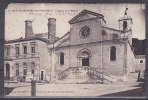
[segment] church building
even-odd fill
[[[135,72],[135,57],[134,53],[132,49],[132,19],[127,14],[127,9],[126,9],[123,17],[118,19],[119,29],[114,29],[106,26],[106,22],[103,15],[101,14],[86,10],[81,11],[81,12],[69,21],[70,27],[70,31],[60,38],[56,37],[56,19],[52,18],[49,18],[48,23],[48,32],[41,34],[34,34],[32,30],[32,26],[31,21],[26,21],[26,29],[25,38],[22,38],[15,40],[6,41],[5,46],[5,77],[9,78],[24,75],[26,80],[28,74],[33,75],[38,81],[59,82],[79,83],[92,82],[110,82],[125,81],[128,79],[128,75]],[[15,53],[8,57],[11,50]]]

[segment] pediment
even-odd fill
[[[76,21],[80,21],[89,19],[96,18],[96,16],[89,14],[85,14],[81,16],[74,20]]]
[[[84,21],[97,18],[103,18],[105,17],[101,14],[90,11],[86,10],[84,10],[81,12],[69,21],[70,25],[71,24],[78,22]]]

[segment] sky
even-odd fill
[[[88,10],[98,13],[103,14],[106,21],[106,26],[112,28],[119,29],[119,25],[118,20],[119,18],[123,17],[126,7],[128,7],[128,12],[127,10],[128,16],[132,17],[133,22],[132,29],[133,34],[133,38],[144,39],[145,39],[145,5],[143,4],[56,4],[48,3],[50,4],[40,3],[29,4],[17,3],[13,3],[8,5],[7,9],[5,9],[5,38],[6,40],[10,40],[17,39],[21,37],[25,38],[25,20],[33,20],[32,25],[34,34],[40,33],[44,33],[48,32],[48,26],[47,28],[48,18],[56,18],[56,36],[60,37],[67,33],[70,29],[70,26],[68,22],[70,20],[79,13],[85,9]]]

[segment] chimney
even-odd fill
[[[32,28],[32,21],[28,20],[27,20],[25,22],[25,38],[33,37],[34,35]]]
[[[48,39],[53,38],[51,39],[55,38],[56,34],[56,19],[54,18],[49,18],[48,21]]]

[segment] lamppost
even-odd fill
[[[33,78],[31,80],[31,96],[36,96],[36,80],[34,75],[33,73]]]

